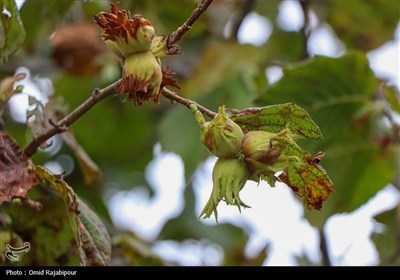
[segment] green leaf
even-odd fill
[[[284,69],[284,76],[276,83],[269,88],[259,101],[261,105],[285,102],[293,102],[306,109],[312,118],[319,126],[324,137],[324,141],[301,143],[308,150],[314,153],[323,150],[326,154],[323,165],[335,185],[335,190],[325,204],[322,210],[318,213],[307,211],[306,214],[313,223],[321,227],[326,219],[331,215],[342,211],[350,212],[366,202],[394,178],[394,151],[397,145],[390,146],[386,151],[371,135],[371,125],[369,121],[355,125],[354,121],[361,110],[370,106],[374,95],[378,88],[378,82],[370,69],[365,54],[359,53],[351,53],[338,58],[316,57],[305,62]]]
[[[263,54],[260,49],[250,45],[243,45],[226,43],[224,44],[218,44],[207,48],[200,61],[196,66],[190,78],[185,80],[185,82],[181,84],[181,92],[190,97],[208,94],[219,86],[229,84],[227,83],[240,75],[252,76],[258,69],[257,64]]]
[[[362,143],[362,140],[353,143],[346,145],[338,145],[329,149],[325,149],[327,156],[322,163],[336,186],[331,196],[324,205],[323,210],[319,213],[306,212],[307,218],[316,225],[321,226],[333,214],[344,212],[350,212],[356,209],[365,203],[370,199],[380,190],[392,181],[395,175],[394,163],[395,157],[392,150],[390,150],[382,153],[381,149],[369,143]]]
[[[359,53],[351,53],[337,59],[319,56],[301,63],[284,68],[284,76],[275,84],[270,87],[264,95],[260,97],[259,104],[264,105],[268,103],[276,104],[286,102],[293,102],[305,109],[319,126],[324,137],[325,143],[331,142],[341,137],[341,133],[349,128],[350,122],[354,113],[364,105],[368,104],[376,89],[378,84],[372,72],[369,67],[365,54]]]
[[[249,108],[241,110],[228,110],[231,114],[230,118],[241,126],[244,132],[255,130],[260,130],[277,133],[286,128],[290,129],[292,133],[312,139],[321,139],[322,135],[320,129],[314,122],[306,111],[297,105],[292,103],[288,103],[286,104],[282,104],[267,106],[259,108]]]
[[[44,105],[33,97],[29,95],[29,101],[30,105],[36,105],[31,110],[27,110],[27,116],[28,120],[33,116],[35,116],[34,120],[28,122],[28,126],[33,135],[35,135],[50,127],[50,120],[56,123],[66,115],[67,108],[62,97],[58,96],[53,97]],[[60,134],[61,139],[70,147],[78,162],[83,174],[85,185],[90,185],[97,179],[101,177],[101,171],[97,165],[90,157],[76,139],[74,135],[70,130]]]
[[[57,23],[59,24],[63,22],[66,13],[68,12],[75,1],[74,0],[52,1],[47,1],[45,2],[33,0],[26,0],[21,9],[20,14],[26,30],[26,39],[24,44],[24,48],[33,51],[46,40],[46,42],[54,30]]]
[[[25,242],[29,242],[30,246],[29,252],[19,254],[20,262],[8,262],[7,265],[40,266],[75,266],[79,265],[79,257],[73,232],[70,226],[68,214],[65,207],[60,207],[63,203],[62,197],[55,196],[48,192],[44,195],[41,188],[40,200],[36,201],[42,206],[40,210],[33,208],[28,204],[15,201],[6,205],[2,205],[1,210],[2,214],[7,214],[11,219],[11,225],[3,230],[11,235],[11,243],[15,247],[19,247]]]
[[[374,242],[380,255],[381,265],[390,266],[388,265],[399,266],[400,264],[400,232],[399,228],[400,224],[399,217],[400,209],[399,205],[391,210],[380,214],[374,217],[376,221],[384,225],[383,233],[375,233],[372,235],[372,239]]]
[[[155,136],[156,118],[157,115],[153,104],[146,104],[140,107],[137,107],[130,103],[122,104],[120,98],[116,97],[111,97],[95,105],[91,110],[70,127],[79,143],[97,164],[104,173],[104,181],[111,180],[117,184],[122,186],[126,183],[125,177],[130,175],[133,171],[142,172],[148,163],[152,158],[153,147],[156,142]],[[57,94],[62,95],[69,108],[76,108],[87,98],[94,88],[107,86],[104,84],[99,84],[98,77],[77,79],[65,76],[54,83]],[[107,178],[108,174],[112,175],[112,178]],[[72,87],[75,91],[70,91]],[[98,123],[102,125],[92,125]]]
[[[330,0],[328,1],[315,1],[315,7],[318,14],[326,17],[326,21],[334,30],[340,39],[350,48],[355,48],[368,51],[376,48],[393,38],[397,26],[399,22],[399,2],[391,0],[373,0],[365,1],[361,0],[343,1]]]
[[[260,2],[256,1],[254,6],[254,10],[262,15],[267,17],[268,18],[273,22],[275,22],[280,9],[280,6],[282,2],[282,0],[276,0],[274,1],[264,1]]]
[[[82,201],[78,200],[79,209],[78,222],[78,231],[80,238],[80,243],[83,254],[80,255],[84,265],[97,266],[103,266],[110,265],[111,249],[111,240],[109,235],[105,227],[97,215]]]
[[[265,53],[265,58],[267,62],[279,61],[284,63],[293,62],[299,61],[304,55],[304,49],[306,44],[304,36],[299,32],[286,32],[281,30],[277,28],[274,28],[273,32],[268,40],[265,45],[261,47]]]
[[[75,237],[80,254],[81,260],[84,265],[88,265],[105,266],[110,264],[111,246],[111,240],[109,235],[102,222],[97,216],[83,201],[79,200],[71,187],[57,175],[52,174],[44,168],[36,165],[35,169],[35,173],[38,178],[47,182],[51,188],[58,192],[63,198],[67,206],[70,221]]]
[[[18,51],[22,46],[24,42],[26,33],[25,32],[23,24],[20,18],[19,12],[17,8],[15,0],[2,0],[0,3],[0,65],[5,63],[11,55]]]
[[[394,86],[385,86],[384,89],[384,93],[386,100],[390,103],[391,107],[391,109],[399,114],[400,114],[400,93],[396,87]]]
[[[200,129],[191,111],[180,106],[170,110],[166,115],[161,122],[159,130],[160,135],[159,136],[162,148],[169,152],[173,152],[181,156],[185,164],[186,171],[193,172],[201,159],[205,159],[207,156],[207,151],[200,142]],[[179,126],[179,130],[183,135],[175,131]]]
[[[291,133],[289,129],[285,129],[276,134],[259,131],[250,132],[245,135],[249,137],[243,141],[242,148],[247,165],[253,174],[250,174],[250,179],[256,181],[260,179],[266,180],[270,186],[274,186],[277,178],[276,172],[284,171],[278,177],[280,181],[286,184],[303,200],[303,204],[310,210],[315,209],[320,210],[322,206],[323,202],[327,200],[333,190],[333,184],[325,170],[318,164],[326,154],[320,152],[314,157],[299,147],[291,137]],[[252,178],[257,175],[256,179]]]

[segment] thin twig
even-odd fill
[[[237,39],[240,28],[245,18],[252,10],[256,2],[256,0],[246,0],[243,4],[240,13],[237,18],[233,24],[233,25],[230,36],[231,39]]]
[[[37,150],[41,144],[45,142],[53,136],[60,133],[64,132],[66,127],[68,127],[88,111],[96,104],[105,98],[111,95],[116,92],[121,80],[119,80],[101,90],[95,89],[89,98],[72,112],[55,124],[41,133],[35,136],[28,145],[24,148],[24,153],[27,157],[31,157]]]
[[[384,105],[383,110],[383,115],[389,123],[389,125],[391,132],[390,138],[390,142],[395,145],[400,145],[400,123],[395,119],[392,108],[385,95],[385,91],[387,86],[387,82],[381,82],[375,94],[374,99],[380,102]],[[396,172],[392,184],[400,191],[400,173]],[[394,162],[395,170],[399,170],[400,166],[400,160],[395,160]]]
[[[304,20],[304,24],[301,30],[301,33],[303,37],[304,41],[302,58],[307,58],[310,56],[308,52],[308,42],[311,31],[309,12],[311,1],[312,0],[299,0],[302,9]]]
[[[179,41],[183,35],[187,32],[202,14],[206,11],[208,7],[212,4],[213,0],[203,0],[193,11],[190,17],[179,27],[173,32],[169,35],[168,40],[168,45],[172,45]]]
[[[212,118],[214,118],[216,114],[216,113],[193,101],[189,99],[184,98],[171,91],[166,88],[163,88],[161,92],[165,97],[171,100],[173,100],[189,108],[190,108],[191,105],[196,105],[199,111]]]
[[[329,254],[326,237],[325,233],[323,229],[319,229],[320,244],[320,248],[322,255],[322,261],[324,266],[332,266],[332,265]]]
[[[118,80],[112,84],[100,90],[98,89],[94,89],[90,97],[76,109],[58,122],[53,124],[50,128],[35,136],[25,148],[23,152],[27,157],[31,157],[37,150],[40,146],[53,136],[63,132],[78,119],[92,108],[97,103],[116,92],[122,80]],[[193,11],[190,17],[185,21],[183,25],[178,28],[168,36],[168,44],[172,45],[180,40],[183,35],[189,30],[196,21],[206,10],[214,0],[203,0]],[[175,93],[164,88],[162,91],[163,96],[176,101],[188,107],[192,104],[196,104],[199,110],[210,117],[214,117],[217,114],[190,100],[180,97]]]

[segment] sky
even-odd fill
[[[258,185],[249,181],[241,193],[241,198],[253,207],[239,213],[236,207],[226,206],[222,202],[218,208],[220,224],[230,223],[244,228],[250,238],[245,251],[250,256],[254,256],[269,243],[269,256],[263,265],[296,265],[295,255],[306,255],[311,261],[318,262],[320,257],[318,232],[303,218],[304,210],[302,204],[288,187],[279,183],[272,189],[265,182]],[[179,215],[183,208],[183,193],[186,185],[183,177],[184,165],[179,155],[164,152],[159,144],[154,147],[154,158],[149,164],[146,171],[146,177],[153,189],[155,195],[151,197],[146,188],[137,187],[130,191],[109,192],[106,197],[112,219],[118,228],[131,230],[144,239],[150,241],[155,240],[163,226],[168,220]],[[400,193],[390,184],[366,204],[352,213],[336,215],[329,219],[325,228],[328,240],[328,246],[334,265],[372,265],[377,263],[379,257],[375,248],[369,237],[370,233],[383,231],[384,227],[376,223],[372,218],[376,214],[394,207],[400,200]],[[174,261],[184,265],[219,265],[223,259],[223,249],[207,240],[188,240],[181,243],[169,240],[156,241],[153,251],[167,260]],[[369,53],[368,57],[372,69],[379,76],[387,79],[400,88],[399,72],[400,28],[398,28],[394,40]],[[345,49],[328,25],[318,26],[318,20],[315,14],[311,14],[311,24],[315,29],[310,37],[308,48],[311,55],[321,55],[336,57],[344,53]],[[16,121],[26,122],[25,111],[28,106],[27,92],[44,102],[52,92],[51,81],[45,78],[37,79],[28,76],[25,85],[25,93],[13,96],[10,100],[11,113]],[[239,32],[239,42],[257,45],[265,44],[271,34],[272,26],[271,21],[253,12],[246,17]],[[197,171],[193,182],[196,200],[195,210],[198,215],[207,201],[212,190],[211,171],[216,158],[211,156]],[[282,3],[278,17],[278,23],[281,28],[288,31],[297,31],[303,26],[304,20],[298,2],[286,0]],[[57,173],[68,164],[61,164],[73,160],[61,154],[55,161],[50,162],[45,166]],[[283,71],[278,67],[274,66],[266,69],[266,75],[270,83],[278,81]],[[55,153],[60,147],[55,137],[51,153]],[[215,219],[206,219],[198,222],[214,225]],[[21,67],[18,71],[23,71],[30,75],[29,70]],[[110,189],[113,183],[109,181]]]

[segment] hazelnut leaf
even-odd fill
[[[316,209],[318,210],[322,208],[322,204],[329,196],[333,189],[333,184],[326,172],[317,162],[309,157],[307,157],[307,161],[304,161],[300,164],[292,165],[285,169],[283,173],[279,177],[279,179],[290,187],[299,197],[303,199],[303,204],[309,209]]]
[[[317,124],[313,121],[308,113],[301,107],[293,103],[286,103],[256,108],[247,108],[242,110],[228,109],[227,110],[230,114],[230,118],[240,126],[246,132],[248,131],[259,130],[276,133],[281,131],[286,128],[289,128],[293,134],[312,139],[321,139],[323,138],[320,130]]]
[[[83,265],[98,266],[106,266],[110,264],[111,250],[111,239],[104,225],[96,214],[81,200],[77,196],[72,188],[63,180],[62,180],[60,175],[50,173],[48,170],[40,166],[36,166],[34,171],[37,177],[48,183],[50,187],[61,195],[66,204],[70,221],[79,250],[81,260]]]

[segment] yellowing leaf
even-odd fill
[[[323,167],[318,164],[325,156],[324,152],[319,152],[314,158],[307,152],[300,148],[288,135],[282,134],[280,142],[285,145],[284,155],[287,159],[295,157],[299,162],[288,163],[282,174],[279,175],[279,179],[286,184],[303,200],[303,204],[309,209],[321,210],[323,202],[327,200],[333,190],[333,184]]]
[[[319,126],[324,137],[324,141],[309,141],[301,144],[313,153],[322,150],[328,155],[322,164],[335,184],[335,190],[325,204],[322,212],[306,211],[309,221],[321,228],[328,217],[339,212],[350,212],[365,203],[381,189],[393,180],[397,170],[394,163],[396,158],[395,151],[399,149],[398,144],[386,146],[381,145],[377,140],[372,137],[375,133],[371,120],[356,126],[354,122],[362,110],[371,108],[373,103],[382,101],[373,98],[379,90],[379,82],[375,77],[369,66],[366,54],[359,52],[352,52],[337,58],[332,58],[317,56],[301,63],[284,68],[284,75],[279,81],[272,85],[260,99],[263,101],[261,105],[273,104],[281,102],[293,102],[306,109],[312,118]]]
[[[318,210],[322,208],[322,203],[327,200],[330,194],[333,190],[333,184],[324,169],[316,163],[310,162],[304,163],[297,165],[288,167],[279,177],[281,181],[288,185],[299,197],[303,199],[303,204],[309,209],[316,209]]]
[[[325,170],[318,163],[324,158],[325,154],[320,152],[313,158],[308,152],[300,148],[293,139],[291,139],[290,135],[283,131],[273,138],[274,140],[279,142],[283,150],[274,165],[279,162],[278,166],[281,166],[283,173],[279,175],[279,179],[286,184],[303,200],[303,204],[309,209],[321,209],[323,202],[327,200],[333,190],[333,184]]]

